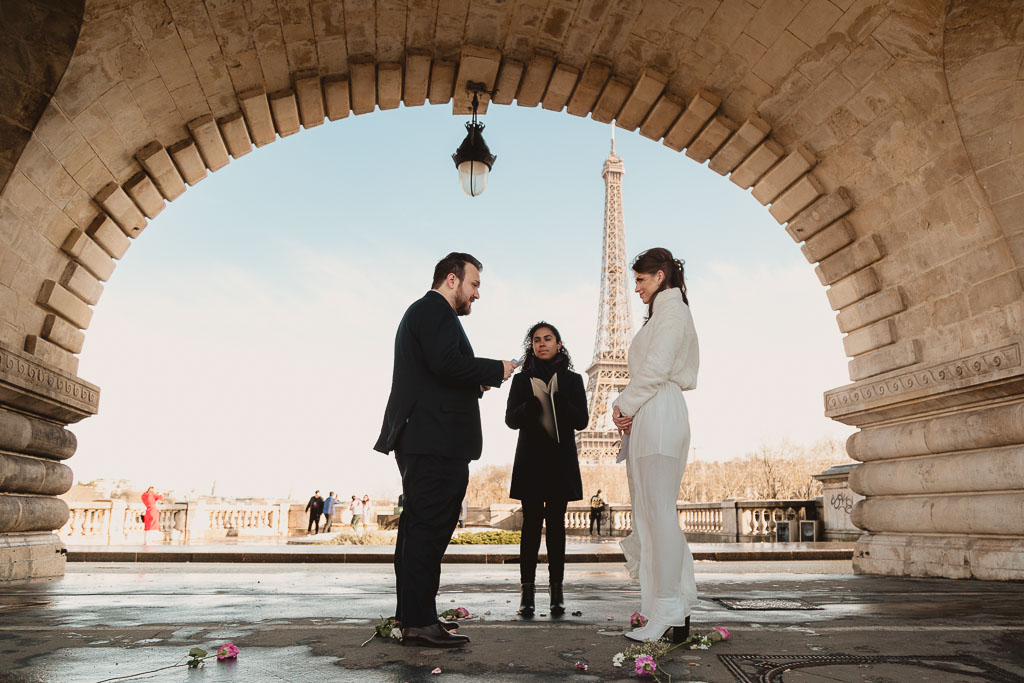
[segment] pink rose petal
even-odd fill
[[[436,668],[431,671],[432,676],[433,675],[437,675],[441,674],[441,668],[439,667]]]

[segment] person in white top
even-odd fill
[[[648,307],[648,317],[631,344],[628,355],[630,382],[613,404],[613,420],[624,436],[619,461],[625,459],[632,509],[632,533],[620,543],[632,578],[641,584],[641,614],[647,618],[647,624],[625,635],[636,641],[662,638],[671,627],[673,642],[682,642],[689,634],[689,615],[698,602],[692,555],[678,521],[676,505],[689,448],[690,432],[687,407],[682,392],[695,388],[699,362],[698,342],[686,295],[683,266],[667,249],[655,248],[641,253],[633,263],[637,293]]]

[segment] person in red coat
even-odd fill
[[[148,543],[151,531],[160,531],[160,525],[159,512],[157,508],[158,501],[162,500],[163,496],[155,492],[154,487],[150,486],[141,496],[142,501],[145,506],[144,523],[144,529],[147,543]]]

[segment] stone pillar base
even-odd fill
[[[12,533],[0,534],[0,583],[15,581],[60,577],[64,574],[66,560],[63,543],[53,532],[40,533]]]
[[[1024,581],[1024,537],[999,538],[974,537],[954,535],[919,535],[867,533],[856,543],[853,561],[854,572],[860,574],[877,574],[895,576],[940,577],[959,579],[1004,580]]]

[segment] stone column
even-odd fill
[[[861,465],[855,464],[836,465],[812,477],[823,484],[822,502],[824,526],[824,541],[856,541],[861,535],[861,531],[853,523],[851,517],[853,506],[864,497],[850,490],[849,481],[851,472]]]
[[[866,497],[853,506],[851,521],[866,532],[857,543],[853,568],[859,573],[1001,580],[1024,580],[1024,366],[1022,362],[1024,336],[1018,336],[949,362],[893,372],[825,393],[826,415],[861,429],[847,441],[849,456],[864,463],[850,474],[850,490]]]
[[[275,514],[275,533],[279,536],[285,537],[288,535],[289,527],[289,517],[290,503],[279,503],[277,506],[277,511]]]
[[[111,505],[110,512],[108,542],[109,545],[120,545],[126,543],[125,519],[128,505],[126,500],[110,500]]]
[[[721,531],[723,538],[726,542],[739,542],[740,524],[736,499],[726,499],[721,502],[722,527]]]
[[[193,503],[187,503],[184,533],[184,541],[187,542],[206,538],[211,535],[210,522],[210,511],[208,506],[203,502],[195,502]]]
[[[63,427],[96,413],[99,395],[98,388],[52,367],[29,354],[13,350],[0,343],[0,581],[59,576],[64,572],[63,544],[54,532],[66,524],[69,514],[68,506],[56,496],[66,492],[72,485],[72,471],[62,462],[73,456],[77,444],[74,435]]]

